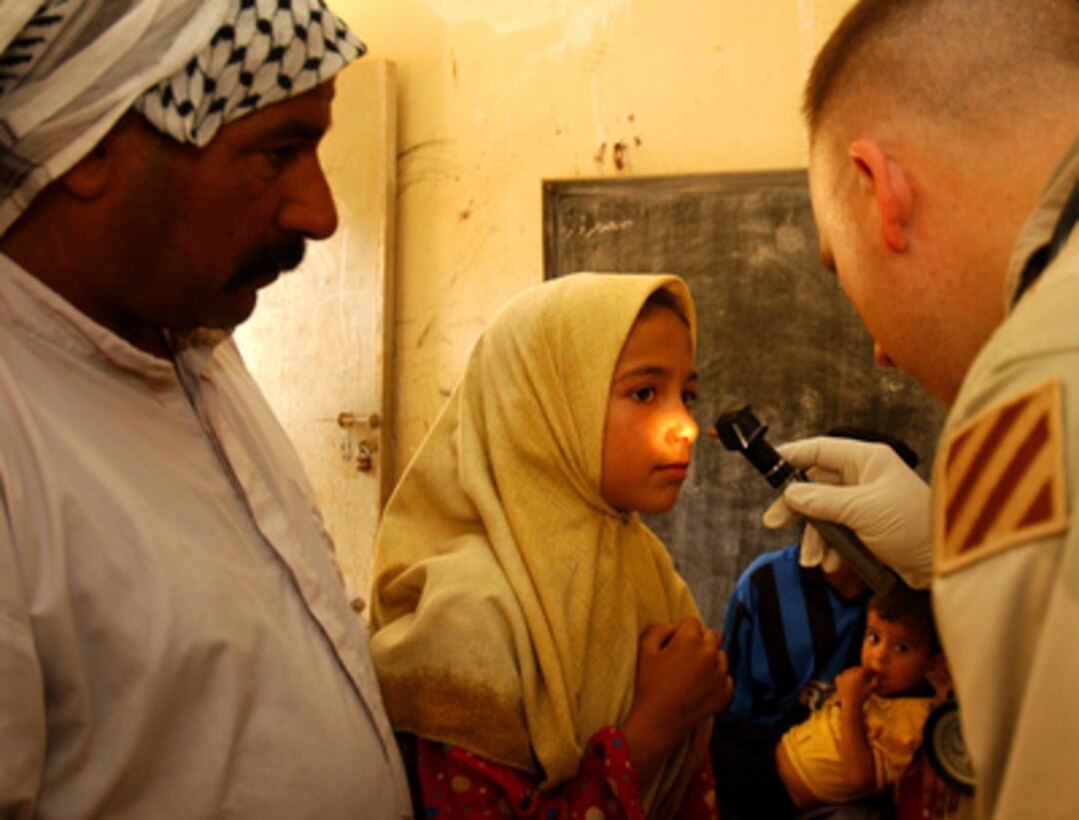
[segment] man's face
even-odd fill
[[[857,169],[846,149],[846,144],[823,133],[814,139],[809,162],[810,193],[819,236],[822,265],[837,275],[840,284],[873,339],[873,356],[880,366],[897,366],[919,381],[926,390],[945,403],[950,402],[959,383],[953,384],[952,374],[942,368],[941,326],[933,320],[932,278],[921,255],[891,252],[882,240],[880,222],[871,183]]]
[[[336,229],[337,213],[315,149],[329,125],[333,88],[332,80],[308,92],[256,111],[224,126],[204,150],[179,145],[140,121],[130,124],[121,149],[132,152],[119,177],[122,204],[117,210],[117,262],[103,308],[109,325],[136,343],[140,334],[155,333],[158,326],[180,331],[200,327],[229,328],[245,320],[255,308],[257,291],[300,262],[305,238],[327,238]]]

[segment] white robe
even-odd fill
[[[407,787],[368,655],[366,629],[350,608],[315,503],[298,459],[229,338],[204,333],[182,342],[177,366],[139,351],[82,315],[6,258],[0,255],[0,815],[55,817],[397,817],[409,815]]]

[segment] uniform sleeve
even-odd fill
[[[2,464],[0,464],[0,739],[4,750],[0,757],[0,816],[7,818],[31,817],[39,788],[45,753],[45,722],[42,672],[34,647],[27,605],[15,552],[14,541],[4,490]]]
[[[1079,346],[1074,315],[1079,289],[1079,257],[1069,276],[1040,280],[979,356],[984,365],[969,376],[956,402],[935,461],[934,493],[936,532],[933,608],[959,702],[969,755],[976,773],[977,804],[987,817],[1048,817],[1074,802],[1077,781],[1063,750],[1079,749],[1079,701],[1074,692],[1079,674],[1079,653],[1075,649],[1079,604],[1076,588],[1079,564],[1079,447]]]
[[[422,812],[425,817],[483,816],[488,811],[494,816],[509,816],[527,818],[584,817],[589,810],[599,810],[605,818],[628,818],[643,820],[644,814],[635,774],[624,737],[618,728],[606,727],[590,738],[587,752],[576,777],[553,790],[540,792],[534,780],[519,771],[488,762],[458,748],[420,738],[417,742],[417,767],[423,803]],[[690,785],[679,816],[687,820],[715,817],[715,799],[710,764],[706,760]]]

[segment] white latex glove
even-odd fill
[[[932,576],[931,504],[929,487],[888,445],[834,437],[817,437],[781,445],[777,451],[793,466],[804,471],[816,467],[837,474],[841,484],[791,482],[763,516],[765,526],[776,529],[786,526],[801,515],[842,524],[853,530],[868,548],[902,577],[913,588],[923,589],[929,586]]]
[[[842,560],[838,553],[824,541],[818,530],[808,522],[803,529],[803,535],[800,542],[799,563],[801,567],[811,567],[820,566],[823,571],[827,573],[836,572]],[[814,467],[806,471],[811,481],[832,484],[840,484],[840,475],[829,471]]]
[[[826,573],[836,572],[842,561],[840,555],[824,541],[815,527],[807,523],[804,529],[802,538],[800,542],[799,559],[800,566],[808,568],[819,566]]]

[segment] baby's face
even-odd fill
[[[688,470],[692,445],[699,429],[688,411],[696,392],[697,376],[694,370],[692,340],[686,323],[671,309],[657,307],[645,311],[633,326],[616,365],[609,398],[604,436],[601,493],[616,510],[663,513],[673,507]]]
[[[870,610],[867,614],[867,625],[862,647],[862,665],[872,671],[876,678],[874,692],[883,695],[895,695],[912,689],[924,681],[934,654],[931,649],[928,638],[906,624],[883,619],[877,612]]]

